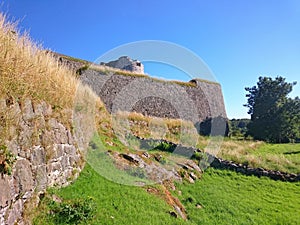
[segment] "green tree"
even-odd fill
[[[300,139],[300,101],[299,97],[297,97],[294,99],[288,98],[283,110],[283,120],[285,121],[283,129],[282,129],[284,133],[283,135],[287,137],[290,140]]]
[[[247,87],[244,89],[249,92],[246,96],[247,98],[247,104],[243,105],[249,108],[248,112],[251,116],[251,121],[248,126],[248,134],[254,137],[255,139],[278,143],[287,142],[291,139],[295,139],[299,132],[299,98],[294,99],[288,98],[288,94],[292,91],[293,86],[296,85],[296,82],[290,83],[286,82],[284,77],[279,76],[274,79],[267,77],[259,77],[259,81],[257,82],[257,86]]]

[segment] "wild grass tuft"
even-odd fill
[[[43,51],[41,46],[32,41],[27,34],[20,34],[16,28],[16,24],[7,21],[5,15],[0,14],[0,75],[1,73],[0,80],[0,98],[8,99],[12,99],[12,101],[20,103],[26,99],[29,98],[34,101],[45,101],[53,107],[57,111],[61,111],[66,108],[71,108],[77,87],[79,83],[72,72],[63,66],[59,65],[57,61],[52,57],[50,53]]]

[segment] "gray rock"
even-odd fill
[[[33,146],[31,153],[31,161],[33,166],[45,164],[43,163],[46,163],[46,159],[45,152],[44,148],[40,146]]]
[[[24,102],[24,104],[22,108],[23,115],[23,119],[26,121],[28,121],[34,118],[35,116],[35,114],[33,110],[33,106],[31,101],[30,99],[26,99]]]
[[[38,193],[43,193],[47,187],[54,185],[63,186],[68,184],[71,177],[76,178],[81,169],[82,163],[82,159],[78,153],[75,146],[76,144],[71,133],[60,123],[55,119],[50,117],[52,113],[51,107],[45,103],[38,104],[33,107],[31,102],[28,98],[22,106],[22,112],[18,104],[9,104],[9,107],[5,106],[4,101],[0,101],[1,106],[11,118],[14,118],[14,123],[9,127],[11,139],[4,142],[11,152],[17,156],[17,160],[13,166],[12,175],[0,177],[0,224],[24,224],[22,216],[24,203],[30,199],[38,205],[38,199],[33,199],[35,190]],[[44,121],[46,116],[49,122]],[[73,171],[76,171],[75,176]]]
[[[0,197],[0,209],[5,207],[9,205],[11,201],[10,191],[10,187],[8,182],[8,178],[5,176],[1,177],[0,178],[0,194],[1,192]]]
[[[197,178],[197,176],[192,172],[188,175],[194,180],[198,179]]]
[[[21,159],[16,161],[15,169],[16,167],[15,171],[14,175],[13,175],[15,179],[15,184],[20,193],[22,193],[24,194],[25,192],[33,190],[34,184],[31,168],[29,160]]]
[[[22,215],[24,204],[22,199],[18,199],[13,205],[11,209],[10,209],[8,213],[7,224],[16,224],[16,222],[22,218]]]
[[[36,191],[38,192],[46,190],[48,181],[47,173],[46,169],[46,165],[40,165],[42,166],[38,166],[36,170]]]

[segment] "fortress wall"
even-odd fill
[[[113,74],[114,75],[106,75],[101,72],[93,70],[86,70],[81,74],[80,79],[91,87],[101,98],[110,113],[118,111],[134,111],[142,114],[146,116],[152,116],[166,118],[179,118],[192,121],[195,123],[204,121],[205,119],[219,117],[227,118],[225,110],[221,87],[219,84],[207,81],[193,80],[189,83],[184,84],[180,84],[173,82],[154,79],[149,77],[145,77]]]
[[[214,82],[196,79],[190,81],[184,84],[180,84],[175,82],[155,79],[145,76],[134,75],[106,74],[104,72],[91,69],[82,69],[92,64],[83,60],[74,59],[71,57],[56,53],[52,54],[63,64],[78,72],[80,69],[80,79],[94,90],[105,104],[107,109],[110,113],[118,111],[134,111],[142,114],[146,116],[152,116],[164,118],[179,118],[192,121],[195,123],[200,123],[208,119],[220,117],[227,119],[222,92],[220,84]],[[109,63],[121,62],[122,57],[118,60]]]

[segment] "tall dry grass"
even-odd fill
[[[92,132],[95,125],[94,118],[97,110],[104,108],[103,104],[99,98],[90,88],[82,84],[76,77],[76,73],[58,62],[49,51],[45,51],[41,46],[33,42],[27,34],[20,34],[16,27],[15,23],[9,22],[4,14],[0,13],[0,104],[0,141],[3,142],[9,139],[10,136],[9,131],[18,124],[12,112],[10,105],[21,105],[21,110],[26,99],[30,99],[34,106],[40,102],[45,102],[52,107],[52,117],[56,118],[67,127],[74,131],[76,129],[81,131],[82,135],[86,135],[87,140],[91,135],[87,135]],[[74,123],[74,115],[77,111],[76,117],[81,113],[81,123]],[[78,107],[82,110],[78,112]]]
[[[7,21],[5,15],[0,13],[0,88],[0,98],[10,99],[15,102],[22,102],[24,99],[29,98],[34,101],[45,101],[51,105],[57,110],[72,107],[73,101],[77,87],[79,83],[72,72],[65,67],[58,64],[58,63],[50,54],[45,51],[38,45],[31,41],[27,34],[20,34],[16,28],[16,24]]]
[[[121,129],[125,134],[128,130],[132,134],[144,138],[163,139],[179,144],[190,146],[196,146],[199,136],[196,129],[191,121],[187,121],[179,119],[164,118],[160,118],[148,116],[145,116],[139,113],[133,112],[122,112],[118,111],[114,116],[115,123],[114,129]]]

